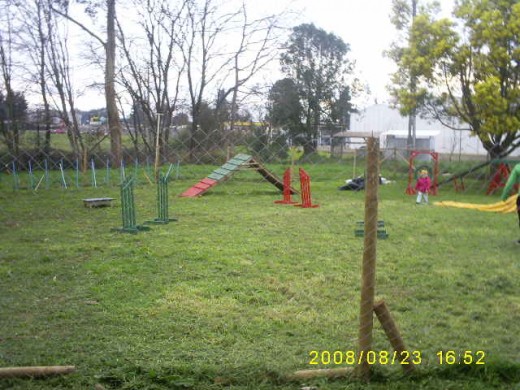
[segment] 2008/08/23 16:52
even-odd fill
[[[325,350],[321,351],[313,350],[309,352],[310,361],[308,363],[311,365],[329,365],[348,364],[346,365],[360,364],[366,360],[369,364],[380,364],[384,365],[391,364],[419,364],[423,363],[422,353],[419,351],[393,351],[393,353],[388,351],[370,351],[363,357],[363,350],[359,353],[355,351],[327,351]],[[486,355],[484,351],[480,350],[475,351],[467,350],[460,351],[450,350],[436,351],[436,362],[441,365],[457,365],[455,364],[469,365],[473,364],[477,365],[481,365],[485,364],[484,359]]]

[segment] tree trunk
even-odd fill
[[[116,47],[115,42],[115,19],[116,15],[115,4],[115,0],[107,0],[107,31],[106,54],[106,63],[105,88],[109,133],[111,142],[112,163],[114,167],[120,167],[122,159],[122,128],[118,112],[115,87],[115,51]]]

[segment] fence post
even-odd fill
[[[364,247],[362,267],[360,310],[359,324],[358,353],[360,363],[357,367],[357,373],[360,379],[367,381],[370,379],[371,368],[367,358],[368,353],[372,348],[372,341],[375,287],[377,231],[378,197],[379,169],[379,144],[377,138],[368,138],[367,143],[367,152],[366,163],[367,171],[366,175],[365,196]]]

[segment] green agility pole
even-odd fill
[[[59,166],[61,174],[62,185],[64,189],[67,189],[67,184],[64,171],[63,164],[63,159],[62,162],[59,163]]]
[[[166,224],[172,221],[178,220],[174,218],[169,218],[168,207],[168,180],[172,170],[173,166],[171,164],[165,176],[160,174],[158,179],[157,186],[157,205],[158,217],[151,221],[147,221],[146,223],[161,224]]]
[[[91,164],[92,182],[92,186],[95,188],[97,188],[96,172],[94,159],[91,159]]]
[[[110,177],[111,179],[110,166],[109,160],[107,157],[106,163],[106,167],[105,184],[108,186],[110,186]]]
[[[75,180],[76,188],[78,188],[80,187],[79,182],[80,175],[79,166],[79,162],[77,158],[75,161],[75,167],[74,165],[75,171]]]
[[[176,180],[179,179],[180,173],[180,160],[178,160],[176,166],[176,173],[175,178]]]
[[[28,170],[29,178],[29,189],[32,190],[35,188],[35,181],[33,172],[32,165],[31,161],[29,159],[28,165],[29,163],[29,172]]]
[[[134,179],[130,177],[124,180],[121,185],[121,203],[122,219],[123,227],[112,229],[117,231],[135,234],[140,231],[150,230],[150,228],[145,226],[137,225],[136,221],[136,217],[134,197],[133,187],[134,183]]]
[[[16,169],[16,165],[14,161],[12,163],[12,168],[13,186],[13,190],[16,191],[19,189],[19,178]]]
[[[48,189],[50,188],[50,180],[49,175],[48,162],[46,158],[44,161],[44,172],[45,184],[45,188]]]
[[[126,176],[124,162],[125,161],[121,160],[120,171],[121,182],[125,182],[126,180]]]
[[[134,161],[134,174],[135,184],[138,185],[139,183],[138,179],[139,167],[139,162],[137,158]]]

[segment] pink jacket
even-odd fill
[[[427,176],[423,177],[419,177],[415,186],[415,188],[416,190],[421,192],[426,193],[430,191],[431,183],[431,181],[429,177]]]

